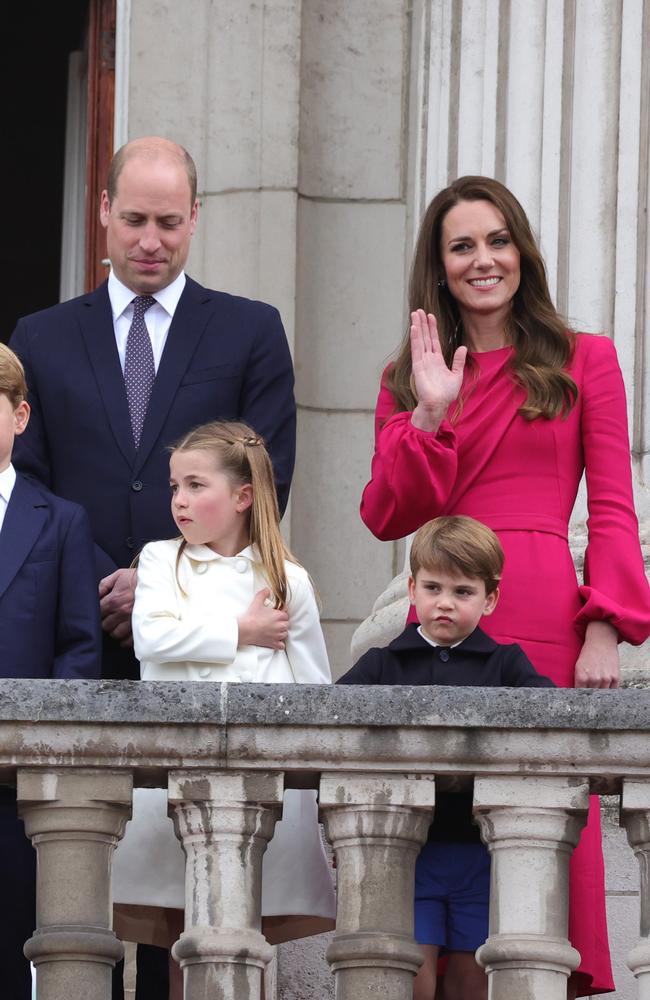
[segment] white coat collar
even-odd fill
[[[231,557],[226,557],[221,555],[210,548],[206,545],[193,545],[187,544],[184,549],[183,554],[187,556],[191,561],[200,562],[207,562],[220,560],[226,563],[244,558],[251,563],[259,563],[259,557],[254,547],[250,545],[238,553]]]

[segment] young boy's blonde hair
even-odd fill
[[[14,352],[4,344],[0,343],[0,394],[7,396],[14,409],[27,397],[27,388],[23,366]]]
[[[415,534],[410,552],[410,562],[411,574],[414,579],[420,569],[435,570],[477,578],[483,580],[488,595],[498,588],[502,573],[504,560],[503,550],[495,533],[485,525],[469,516],[453,516],[442,516],[425,523]]]

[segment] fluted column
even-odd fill
[[[37,853],[37,929],[25,946],[25,955],[36,965],[38,1000],[110,1000],[112,967],[123,956],[123,949],[112,930],[112,897],[110,879],[113,853],[131,814],[132,779],[131,772],[71,768],[64,771],[38,770],[19,770],[17,784],[18,808]]]
[[[170,772],[168,784],[169,812],[186,855],[185,908],[185,928],[172,953],[183,969],[185,1000],[259,1000],[263,970],[274,954],[261,932],[262,859],[280,813],[283,793],[283,774],[262,772]]]
[[[641,883],[640,890],[640,940],[630,952],[626,962],[638,980],[638,1000],[650,1000],[650,781],[646,780],[625,779],[621,803],[621,823],[626,829],[628,840],[639,862]]]
[[[477,778],[475,782],[474,810],[492,858],[490,913],[490,937],[477,953],[477,958],[489,974],[489,1000],[566,1000],[567,978],[579,964],[580,956],[567,939],[568,917],[568,877],[570,856],[578,841],[587,816],[589,789],[587,781],[571,778],[506,776]]]
[[[380,996],[385,1000],[411,1000],[414,977],[422,961],[420,949],[413,938],[413,903],[415,862],[430,825],[435,797],[433,779],[415,779],[393,774],[382,775],[329,773],[321,776],[320,801],[326,832],[336,854],[338,895],[336,932],[327,952],[327,959],[336,977],[336,1000],[363,1000]]]

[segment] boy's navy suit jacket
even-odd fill
[[[535,687],[555,687],[549,678],[538,674],[518,644],[498,644],[478,627],[460,643],[454,647],[432,646],[417,631],[418,623],[410,623],[403,632],[386,647],[369,649],[344,676],[338,679],[337,684],[424,685]]]
[[[100,623],[91,534],[86,514],[78,505],[60,499],[18,473],[0,532],[0,677],[56,678],[93,678],[100,676]]]

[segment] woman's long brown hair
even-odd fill
[[[439,192],[429,205],[420,228],[411,274],[409,299],[411,312],[421,309],[436,316],[442,351],[449,366],[457,347],[464,343],[464,335],[457,303],[442,280],[445,276],[441,253],[442,224],[449,210],[460,202],[482,200],[492,203],[502,214],[511,237],[520,254],[521,283],[512,300],[511,319],[507,333],[514,348],[512,367],[515,378],[526,389],[527,397],[519,412],[530,421],[539,416],[550,418],[568,414],[577,400],[577,385],[565,369],[572,355],[574,336],[555,309],[549,293],[545,267],[522,206],[506,187],[494,179],[478,176],[463,176]],[[396,359],[387,376],[386,383],[395,398],[396,411],[413,410],[418,402],[413,390],[409,328],[407,330]]]
[[[249,542],[257,548],[277,609],[284,609],[288,598],[288,585],[284,559],[297,563],[285,543],[280,530],[280,520],[272,464],[264,442],[249,426],[240,422],[215,421],[197,427],[172,446],[171,452],[200,450],[214,455],[216,467],[230,479],[234,486],[252,485],[252,505],[250,509]],[[187,542],[182,540],[177,557],[176,573]]]

